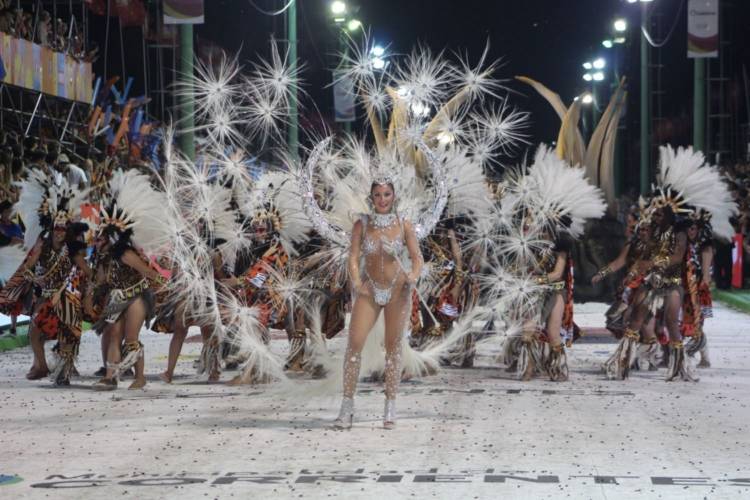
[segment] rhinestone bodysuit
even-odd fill
[[[378,305],[383,306],[389,303],[392,297],[394,287],[399,277],[404,270],[403,266],[408,260],[403,234],[403,229],[398,237],[391,239],[385,236],[382,232],[401,222],[395,214],[387,214],[383,216],[378,214],[371,219],[367,216],[363,216],[363,224],[365,228],[362,247],[364,260],[365,258],[364,274],[372,287],[374,299]],[[386,260],[395,260],[397,267],[389,283],[385,286],[371,276],[368,267],[375,267],[382,279],[386,274]],[[368,234],[367,227],[370,227],[381,234],[376,237],[372,234]]]

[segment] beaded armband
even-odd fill
[[[550,284],[549,283],[549,276],[546,274],[539,276],[536,279],[537,284],[544,285]]]
[[[607,266],[602,267],[596,274],[602,279],[607,277],[608,275],[612,274],[613,271],[609,265],[605,265]]]

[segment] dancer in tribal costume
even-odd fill
[[[552,381],[564,381],[568,379],[568,369],[565,348],[572,346],[573,341],[578,337],[577,327],[573,321],[573,275],[572,246],[570,241],[564,237],[558,237],[549,250],[543,252],[539,261],[537,283],[545,287],[539,323],[541,330],[540,340],[543,346],[541,351],[543,368]],[[539,359],[531,358],[522,380],[530,380],[535,370],[534,364]],[[540,352],[537,348],[529,352]]]
[[[654,250],[653,232],[654,230],[648,215],[644,214],[637,225],[632,238],[626,244],[618,257],[598,271],[592,278],[592,284],[597,284],[607,277],[625,267],[628,271],[617,289],[615,301],[606,312],[606,326],[618,340],[622,338],[634,309],[634,300],[644,280],[651,263],[651,255]],[[656,370],[660,364],[661,352],[655,345],[657,337],[655,331],[656,318],[652,317],[640,327],[640,339],[641,343],[638,348],[637,363],[640,369]]]
[[[702,210],[712,214],[719,235],[730,236],[732,229],[728,219],[736,209],[717,169],[709,165],[704,165],[704,157],[690,148],[674,150],[669,147],[661,147],[658,186],[647,209],[654,227],[654,247],[649,266],[642,284],[635,293],[633,301],[633,311],[619,345],[604,367],[609,379],[623,379],[628,377],[630,369],[637,354],[641,327],[653,317],[657,317],[657,331],[665,326],[669,335],[669,363],[666,380],[671,381],[677,378],[688,381],[698,381],[691,359],[686,355],[679,318],[683,303],[685,289],[683,280],[688,252],[687,226],[690,214]],[[658,349],[655,337],[644,340],[648,352]]]
[[[286,331],[289,342],[289,351],[285,365],[287,369],[300,369],[304,355],[305,335],[304,323],[296,324],[300,319],[298,310],[304,306],[303,299],[309,292],[307,281],[302,279],[303,265],[298,250],[305,248],[310,236],[311,224],[301,211],[300,199],[292,188],[293,180],[289,171],[273,171],[263,174],[252,186],[252,191],[239,198],[238,209],[248,220],[253,243],[251,255],[242,257],[246,264],[235,270],[235,277],[226,281],[244,306],[254,309],[263,344],[268,344],[271,329],[281,329]],[[267,378],[258,374],[257,366],[246,362],[241,374],[233,380],[233,384],[265,382]]]
[[[276,284],[274,273],[283,273],[288,263],[288,256],[274,233],[273,227],[269,230],[267,224],[274,223],[257,217],[253,222],[256,238],[257,260],[242,274],[226,281],[228,285],[233,286],[241,302],[247,306],[256,309],[258,322],[261,329],[263,342],[267,345],[270,339],[270,329],[276,327],[287,328],[287,306],[282,295],[277,292],[274,288]],[[266,379],[257,375],[252,369],[248,367],[230,383],[235,384],[264,383]],[[290,336],[290,344],[294,338]]]
[[[219,382],[221,373],[221,363],[218,345],[218,338],[214,337],[212,325],[202,324],[201,318],[190,313],[191,307],[184,301],[169,294],[166,286],[156,293],[154,318],[149,329],[161,333],[172,333],[170,343],[166,370],[160,374],[161,380],[166,383],[172,383],[177,362],[190,327],[195,326],[200,328],[202,343],[202,348],[197,365],[198,374],[208,372],[208,382]],[[216,281],[225,277],[220,271],[221,267],[221,258],[217,255],[214,262],[215,269],[220,269],[216,273]],[[181,271],[176,267],[172,269],[171,275],[174,276]]]
[[[568,377],[566,346],[570,346],[577,336],[577,327],[573,320],[573,281],[572,242],[583,234],[585,220],[602,217],[605,209],[602,191],[589,184],[582,169],[570,166],[553,152],[542,145],[536,153],[533,164],[525,171],[513,173],[509,176],[503,197],[501,211],[506,231],[497,246],[497,252],[504,258],[495,264],[499,283],[489,290],[489,296],[497,296],[497,315],[511,332],[521,330],[506,339],[504,357],[509,370],[515,371],[519,379],[529,380],[538,372],[544,372],[552,381],[565,381]]]
[[[157,296],[157,304],[155,318],[150,329],[163,333],[171,333],[167,367],[160,377],[165,383],[171,383],[179,356],[190,327],[195,325],[201,329],[202,349],[196,365],[198,374],[208,373],[208,382],[216,382],[220,380],[222,358],[220,336],[215,334],[216,325],[212,318],[206,318],[202,311],[209,309],[216,298],[201,296],[199,300],[204,304],[196,304],[181,294],[179,288],[170,291],[170,286],[165,286]],[[236,209],[232,191],[229,187],[217,181],[196,193],[196,199],[205,196],[211,200],[207,210],[202,211],[203,218],[197,222],[200,235],[200,248],[205,251],[206,271],[210,271],[212,278],[211,283],[217,290],[221,289],[221,282],[233,275],[229,265],[238,260],[237,249],[228,244],[229,240],[242,241],[245,227]],[[180,283],[185,272],[173,261],[170,283]]]
[[[140,329],[152,318],[155,304],[154,292],[165,280],[149,263],[150,256],[157,257],[156,251],[163,250],[170,234],[170,227],[162,212],[165,204],[163,194],[150,186],[150,178],[133,170],[115,172],[109,184],[110,199],[102,207],[95,241],[96,247],[96,285],[106,287],[107,292],[104,306],[94,328],[99,333],[109,330],[110,337],[105,376],[92,386],[97,390],[115,390],[122,374],[131,368],[135,368],[135,379],[129,389],[140,389],[146,384],[143,345],[139,340]]]
[[[19,183],[21,191],[17,209],[26,226],[25,243],[30,249],[15,273],[8,281],[0,293],[0,307],[9,312],[31,312],[29,336],[35,361],[26,377],[31,380],[40,379],[50,374],[44,352],[44,340],[58,339],[54,350],[57,356],[57,362],[50,376],[56,385],[69,385],[80,342],[82,318],[81,301],[81,290],[92,273],[85,261],[85,245],[79,240],[88,227],[84,224],[74,222],[86,193],[68,185],[64,179],[57,185],[40,170],[34,169],[29,175],[28,179]],[[10,258],[5,255],[0,255],[3,261]]]
[[[685,350],[689,356],[700,356],[699,368],[707,368],[711,366],[708,352],[707,338],[703,327],[705,319],[713,316],[712,303],[710,288],[714,249],[712,245],[713,236],[710,221],[710,215],[704,212],[694,212],[691,216],[687,231],[688,243],[688,250],[685,269],[685,275],[683,279],[686,289],[686,297],[683,304],[682,319],[682,330],[683,336],[691,338]]]
[[[326,253],[321,247],[326,244],[313,236],[296,258],[292,260],[292,266],[298,266],[300,275],[308,277],[309,291],[303,297],[304,304],[299,301],[289,308],[290,322],[293,326],[293,332],[290,344],[290,349],[285,368],[293,372],[309,372],[315,378],[325,377],[326,370],[320,359],[322,351],[326,349],[325,341],[332,338],[344,329],[346,310],[350,300],[350,295],[344,274],[339,268],[332,273],[320,272],[321,255]]]
[[[606,327],[619,339],[623,336],[626,323],[632,311],[630,307],[632,303],[634,291],[638,289],[642,282],[644,277],[643,269],[651,259],[650,254],[652,250],[652,233],[653,229],[650,221],[644,216],[636,226],[632,234],[617,257],[597,271],[591,280],[592,284],[596,285],[609,276],[625,268],[627,273],[621,283],[619,283],[615,294],[616,300],[606,313]]]
[[[421,303],[416,293],[413,297],[412,316],[412,337],[422,348],[442,340],[462,311],[472,309],[478,300],[478,288],[472,279],[471,264],[465,261],[460,242],[453,228],[454,224],[449,221],[441,221],[434,232],[422,242],[423,254],[428,256],[427,260],[430,271],[429,286],[425,293],[427,303]],[[443,365],[455,363],[464,368],[473,367],[475,352],[473,334],[469,333],[464,338],[462,345],[440,360]]]

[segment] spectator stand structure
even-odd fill
[[[3,63],[0,73],[0,129],[6,132],[13,132],[24,138],[34,136],[70,145],[76,139],[70,134],[81,129],[90,110],[92,99],[92,61],[97,51],[90,51],[87,40],[89,15],[85,0],[40,1],[0,0],[0,57]]]

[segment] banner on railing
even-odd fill
[[[719,0],[689,0],[687,20],[688,24],[688,58],[707,58],[718,57],[719,49]]]
[[[23,39],[15,38],[5,33],[0,33],[0,55],[5,65],[6,73],[2,81],[13,85],[63,98],[90,103],[92,99],[92,87],[93,77],[91,63],[78,61],[70,56],[50,49]]]
[[[164,0],[163,6],[164,12],[164,24],[204,24],[204,0]]]

